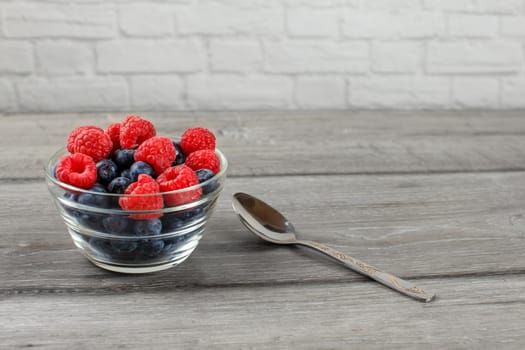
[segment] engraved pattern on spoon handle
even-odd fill
[[[419,288],[412,283],[378,269],[346,254],[324,245],[317,242],[300,240],[295,243],[312,248],[342,263],[349,268],[353,270],[369,277],[401,293],[423,302],[430,302],[434,298],[435,294],[427,292]]]

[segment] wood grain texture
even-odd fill
[[[3,233],[0,238],[0,291],[7,294],[36,291],[56,291],[118,293],[122,290],[163,289],[175,286],[200,285],[204,286],[283,283],[364,280],[361,276],[303,248],[278,247],[261,241],[243,227],[231,209],[230,195],[238,190],[253,193],[280,209],[292,220],[305,237],[329,244],[366,262],[406,279],[433,276],[454,276],[517,273],[525,273],[525,173],[482,173],[474,174],[319,176],[240,178],[229,178],[207,233],[196,251],[181,267],[158,274],[128,277],[112,274],[94,267],[81,256],[73,246],[43,184],[39,182],[0,184],[0,202],[8,204],[9,210],[0,213]],[[27,208],[39,211],[28,216]]]
[[[164,135],[179,135],[187,126],[206,125],[217,133],[218,143],[230,161],[229,178],[204,238],[192,256],[178,267],[158,273],[134,276],[107,272],[92,265],[74,247],[42,181],[42,162],[63,144],[70,130],[81,124],[107,125],[122,119],[122,115],[0,115],[0,290],[0,349],[36,347],[44,349],[187,348],[240,349],[425,349],[525,349],[525,120],[522,112],[316,112],[145,113]],[[230,195],[239,191],[255,194],[282,211],[305,237],[325,243],[438,294],[438,299],[429,305],[415,302],[304,248],[275,246],[257,239],[243,227],[231,209]]]
[[[130,349],[134,348],[177,349],[211,348],[216,349],[419,349],[523,349],[525,338],[523,318],[525,311],[525,276],[511,278],[499,276],[478,278],[448,279],[430,279],[423,281],[441,296],[434,303],[422,304],[401,296],[372,282],[271,285],[257,287],[173,288],[161,292],[147,290],[109,295],[89,295],[40,294],[6,297],[0,298],[0,313],[2,317],[0,331],[0,344],[7,349],[33,347],[41,349]]]
[[[437,172],[504,170],[524,170],[525,148],[525,125],[522,112],[349,112],[273,112],[171,113],[167,114],[151,113],[142,114],[154,122],[160,134],[178,136],[189,126],[204,125],[214,130],[218,137],[218,144],[230,161],[230,175],[327,174]],[[68,134],[75,126],[91,124],[105,126],[123,119],[123,114],[87,114],[35,115],[18,115],[0,116],[0,129],[2,133],[0,140],[0,178],[30,178],[41,177],[43,162],[55,151],[64,145]]]

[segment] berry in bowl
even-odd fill
[[[216,148],[216,139],[211,131],[202,127],[188,128],[179,139],[157,136],[155,128],[151,122],[138,116],[128,116],[123,122],[112,124],[105,130],[95,126],[82,126],[73,130],[67,139],[67,146],[53,155],[45,166],[46,182],[56,205],[77,248],[95,265],[108,270],[124,273],[145,273],[159,271],[180,264],[194,251],[203,235],[208,220],[212,214],[226,177],[227,161],[222,152]]]

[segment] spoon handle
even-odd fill
[[[367,276],[401,293],[420,301],[428,302],[432,301],[435,296],[435,294],[427,292],[417,287],[412,283],[380,270],[346,254],[340,252],[325,245],[312,241],[307,241],[301,240],[296,242],[296,243],[316,250],[340,262],[350,269]]]

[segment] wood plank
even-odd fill
[[[185,128],[197,125],[204,125],[215,131],[218,137],[218,144],[230,161],[230,175],[315,174],[385,173],[508,170],[523,170],[525,155],[525,120],[522,112],[391,112],[319,111],[313,112],[211,112],[146,113],[142,114],[153,121],[162,135],[180,135]],[[64,145],[68,134],[75,126],[90,124],[103,126],[122,120],[123,113],[107,114],[87,114],[29,115],[0,115],[0,128],[2,135],[0,139],[0,178],[30,178],[41,177],[43,163],[55,150]]]
[[[283,211],[306,237],[330,244],[369,263],[408,279],[429,276],[452,276],[523,273],[525,269],[525,173],[470,173],[472,174],[315,176],[242,178],[229,178],[206,235],[193,255],[179,267],[157,274],[129,277],[106,272],[91,265],[74,248],[43,184],[39,182],[0,183],[0,202],[5,203],[8,209],[0,212],[1,231],[0,242],[0,294],[52,291],[76,291],[110,293],[129,291],[169,289],[176,286],[259,285],[314,281],[361,281],[362,277],[306,249],[274,246],[261,241],[249,233],[240,223],[231,209],[231,194],[238,191],[249,192],[259,196]]]
[[[162,291],[100,295],[82,294],[66,296],[59,294],[16,295],[0,299],[0,344],[7,349],[34,347],[41,349],[95,349],[140,348],[168,349],[181,348],[246,349],[349,349],[424,349],[428,348],[451,349],[523,349],[525,345],[525,276],[493,276],[481,278],[425,279],[425,284],[437,292],[440,298],[429,304],[418,303],[371,282],[312,284],[296,284],[262,287],[172,288]]]

